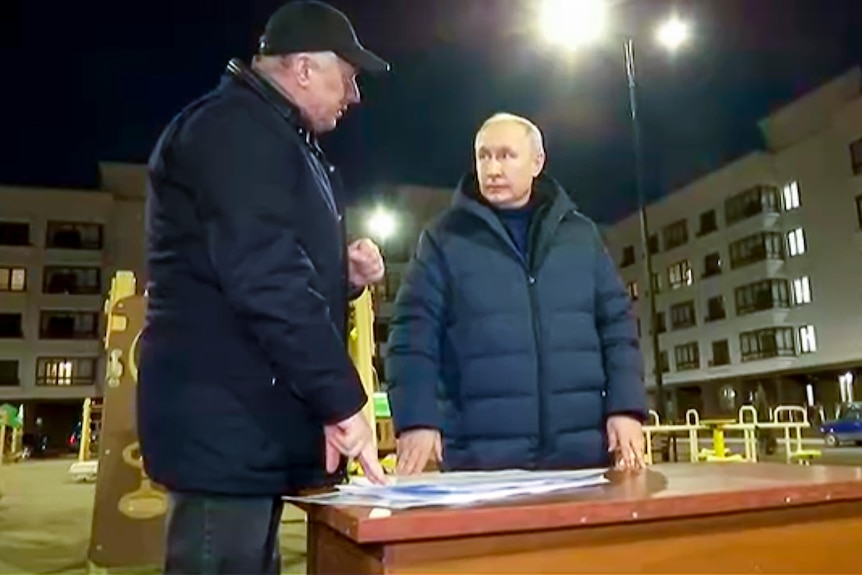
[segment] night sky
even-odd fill
[[[622,48],[610,43],[571,56],[545,44],[535,33],[535,0],[332,0],[353,19],[363,43],[394,64],[390,77],[361,79],[365,99],[323,143],[359,199],[376,182],[397,182],[451,186],[470,165],[473,132],[485,117],[500,110],[522,113],[536,120],[546,133],[550,173],[562,182],[588,215],[605,222],[624,216],[636,207]],[[4,157],[0,165],[0,183],[92,188],[98,186],[98,160],[144,162],[162,128],[181,107],[215,85],[229,57],[250,58],[266,18],[281,2],[275,0],[69,1],[3,0],[0,45],[4,55],[2,88]],[[617,28],[642,37],[638,55],[649,198],[656,197],[761,145],[755,122],[772,110],[860,61],[861,4],[858,0],[629,0],[613,9]],[[695,39],[684,52],[669,57],[650,43],[653,24],[672,8],[695,23]]]

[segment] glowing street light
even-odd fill
[[[690,28],[687,22],[683,21],[677,16],[673,16],[657,27],[656,38],[660,44],[673,53],[690,40]]]
[[[386,242],[389,238],[393,236],[397,229],[397,220],[392,212],[383,208],[377,208],[370,216],[366,223],[367,230],[370,235],[381,242]]]
[[[611,33],[610,18],[610,0],[543,0],[540,8],[538,21],[540,34],[549,42],[569,50],[574,50],[594,44]],[[659,25],[656,30],[655,40],[669,51],[675,51],[690,40],[690,25],[677,15],[673,15]]]
[[[569,49],[575,49],[596,42],[607,33],[608,7],[606,0],[545,0],[541,8],[539,25],[541,32],[549,41]]]

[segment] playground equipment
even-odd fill
[[[377,425],[377,417],[376,402],[372,400],[375,392],[377,377],[373,364],[375,352],[373,323],[374,319],[373,304],[370,291],[366,289],[360,297],[352,302],[350,313],[350,326],[348,348],[369,399],[362,411],[371,425],[375,447],[382,432]]]
[[[93,456],[98,456],[98,452],[93,453],[93,443],[98,440],[101,427],[102,401],[98,399],[88,398],[83,401],[81,433],[79,440],[79,449],[77,461],[70,466],[69,472],[74,481],[96,481],[98,469],[98,459]]]
[[[152,484],[142,469],[138,447],[134,401],[137,378],[137,344],[144,319],[147,298],[136,293],[136,282],[133,273],[120,271],[115,274],[105,306],[106,332],[104,341],[107,358],[104,393],[100,412],[99,453],[97,462],[83,461],[96,469],[96,490],[88,559],[92,571],[113,569],[124,570],[129,567],[160,564],[163,551],[163,528],[168,499],[163,490]],[[82,429],[83,452],[79,452],[79,459],[88,455]],[[94,403],[90,401],[89,408],[91,422]],[[92,426],[83,425],[84,431]]]
[[[658,413],[652,409],[649,412],[651,423],[642,427],[646,437],[645,443],[646,445],[646,462],[649,466],[653,464],[653,440],[656,435],[666,434],[670,434],[678,432],[687,432],[688,436],[690,460],[693,462],[697,462],[698,446],[698,431],[702,430],[707,428],[700,424],[698,411],[690,408],[686,413],[686,424],[668,424],[662,425]]]
[[[644,426],[646,449],[646,464],[651,465],[654,461],[654,451],[653,440],[663,434],[669,435],[686,431],[688,435],[689,461],[694,462],[727,462],[740,461],[757,462],[759,458],[758,440],[759,432],[770,430],[783,431],[786,462],[806,465],[823,454],[819,450],[805,449],[802,434],[802,430],[810,427],[806,408],[799,406],[785,405],[770,409],[771,420],[763,422],[759,421],[757,411],[753,406],[747,405],[739,408],[737,419],[718,419],[702,420],[696,410],[690,408],[686,413],[685,424],[662,424],[657,413],[650,410],[650,423]],[[742,432],[743,453],[735,453],[727,447],[727,432]],[[703,430],[712,433],[712,448],[700,448],[700,434]]]
[[[25,453],[23,447],[23,432],[24,410],[23,405],[17,408],[9,404],[4,404],[0,406],[0,470],[1,472],[4,462],[15,462],[25,458]],[[4,487],[2,481],[2,476],[0,476],[0,498],[2,498],[4,493]]]
[[[758,428],[769,429],[780,429],[784,431],[785,458],[787,463],[796,463],[802,465],[810,465],[811,461],[822,456],[822,451],[814,449],[805,449],[801,430],[812,427],[808,418],[808,412],[803,406],[778,406],[774,411],[773,421],[768,423],[757,423]],[[793,416],[798,414],[798,419]]]
[[[24,457],[23,438],[23,432],[24,410],[23,405],[17,408],[10,404],[0,405],[0,465],[7,462],[13,462],[18,461]]]

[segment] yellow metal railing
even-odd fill
[[[643,427],[645,438],[645,458],[648,465],[654,464],[653,443],[654,436],[678,432],[688,432],[689,458],[690,462],[717,462],[740,461],[757,462],[759,458],[758,441],[758,432],[768,430],[782,430],[784,434],[785,458],[787,463],[796,463],[806,465],[823,454],[819,449],[805,449],[802,430],[811,427],[805,407],[790,405],[783,405],[769,410],[770,421],[759,422],[757,410],[752,406],[741,406],[736,420],[702,420],[695,409],[687,410],[685,424],[662,424],[656,412],[650,410],[650,422]],[[732,452],[727,445],[727,436],[728,432],[742,432],[743,446],[743,454]],[[712,448],[700,448],[700,431],[711,431],[713,442]]]

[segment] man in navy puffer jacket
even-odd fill
[[[446,470],[553,469],[617,465],[627,469],[642,466],[643,440],[641,425],[646,413],[646,397],[636,324],[629,298],[594,223],[580,213],[565,192],[551,178],[541,175],[545,160],[541,132],[531,121],[501,113],[487,120],[475,138],[476,173],[463,177],[450,208],[422,233],[416,253],[397,296],[391,322],[387,366],[388,392],[398,440],[398,471],[403,474],[419,473],[435,457]]]

